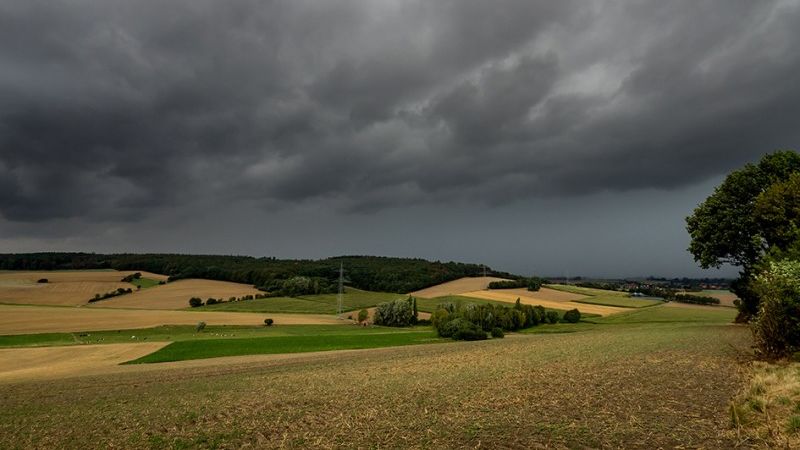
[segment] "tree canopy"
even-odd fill
[[[764,156],[757,164],[749,164],[727,176],[723,182],[687,219],[687,229],[691,237],[690,251],[702,268],[710,268],[730,264],[742,268],[740,279],[732,285],[733,291],[743,300],[740,309],[745,319],[757,313],[758,307],[758,298],[751,288],[751,279],[759,264],[768,252],[782,251],[793,245],[797,239],[796,226],[800,211],[800,155],[793,151],[779,151]]]

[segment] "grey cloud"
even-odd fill
[[[47,2],[5,1],[0,10],[0,214],[10,221],[44,221],[55,218],[82,218],[88,221],[130,221],[179,204],[204,208],[243,201],[272,209],[321,200],[348,212],[373,213],[387,208],[426,203],[481,202],[494,205],[543,196],[559,197],[650,188],[673,189],[711,178],[777,147],[797,147],[800,134],[792,120],[800,115],[800,86],[794,80],[799,68],[800,6],[794,1],[619,2],[486,1],[400,2],[341,1],[209,2]]]

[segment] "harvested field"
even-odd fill
[[[118,288],[135,288],[132,284],[119,281],[124,277],[137,271],[110,271],[14,271],[0,272],[0,303],[44,305],[74,306],[87,304],[88,300],[99,294],[114,291]],[[166,281],[167,276],[142,272],[143,277]],[[47,279],[48,283],[36,283],[41,278]]]
[[[188,279],[176,281],[142,290],[129,294],[93,303],[91,307],[106,308],[128,308],[173,310],[189,308],[188,300],[192,297],[199,297],[205,300],[209,298],[222,299],[226,300],[230,297],[240,297],[246,295],[262,294],[262,292],[249,285],[231,282],[199,279]]]
[[[40,347],[34,348],[0,349],[0,383],[50,379],[55,379],[89,373],[95,373],[99,370],[111,368],[121,363],[144,356],[156,351],[165,346],[167,342],[153,342],[147,343],[93,345],[60,347]]]
[[[514,303],[518,297],[522,304],[539,305],[548,308],[563,310],[578,309],[583,313],[596,314],[603,316],[623,312],[628,308],[615,307],[578,303],[567,300],[574,298],[581,299],[586,297],[581,295],[557,291],[545,288],[543,288],[538,292],[531,292],[524,289],[513,289],[469,292],[461,295],[468,297]]]
[[[506,279],[494,277],[467,277],[444,283],[413,292],[410,295],[417,297],[428,298],[433,298],[451,295],[459,295],[463,293],[486,289],[489,283],[495,281],[507,281]]]
[[[737,441],[729,428],[728,405],[740,384],[738,359],[751,343],[747,327],[710,323],[682,324],[653,327],[607,325],[585,332],[551,335],[519,335],[500,340],[286,356],[244,357],[163,365],[126,366],[118,373],[51,381],[0,385],[0,448],[207,448],[212,447],[368,448],[732,448]],[[92,427],[76,427],[75,423],[91,423]],[[347,382],[332,382],[331,374]]]
[[[13,305],[0,305],[0,335],[81,331],[88,331],[145,328],[171,324],[178,325],[192,325],[204,320],[208,325],[263,325],[263,320],[267,317],[263,314],[228,312],[172,311],[131,310],[106,308],[79,308]],[[341,324],[342,321],[333,316],[306,314],[270,314],[276,325],[285,324]]]
[[[738,299],[737,295],[729,291],[723,290],[704,290],[698,293],[686,292],[690,295],[696,294],[702,296],[714,297],[720,300],[720,306],[735,306],[734,301]]]

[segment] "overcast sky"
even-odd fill
[[[378,1],[221,1],[5,0],[0,3],[0,252],[59,250],[216,253],[318,258],[343,254],[397,255],[482,263],[517,273],[601,276],[716,276],[736,273],[699,270],[688,253],[684,219],[728,172],[775,149],[800,149],[800,1],[703,0],[670,1],[462,0]]]

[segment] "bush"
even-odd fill
[[[547,323],[551,324],[555,324],[559,322],[559,313],[555,311],[547,311],[546,314],[546,319]]]
[[[201,321],[197,323],[196,328],[196,332],[201,332],[205,329],[206,325],[207,324],[203,321]]]
[[[716,305],[720,304],[720,300],[717,298],[706,296],[702,296],[683,294],[676,294],[673,296],[668,296],[667,298],[673,301],[684,303],[692,304],[709,305]]]
[[[780,358],[791,354],[800,350],[800,287],[800,261],[784,260],[782,261],[771,261],[761,275],[755,277],[754,288],[761,298],[760,308],[752,325],[758,353],[769,358]]]
[[[219,303],[220,303],[217,299],[213,298],[208,298],[206,302],[206,305],[213,305]]]
[[[504,338],[504,333],[502,329],[498,327],[496,327],[491,330],[491,334],[492,338]]]
[[[37,281],[37,283],[48,283],[49,280],[46,278],[42,278]]]
[[[464,340],[468,341],[483,340],[487,339],[487,333],[479,327],[471,322],[461,320],[452,335],[453,340]]]
[[[413,308],[411,302],[399,299],[392,302],[387,302],[379,304],[376,308],[373,319],[373,322],[377,325],[396,327],[406,327],[412,325],[414,322]]]
[[[573,309],[564,313],[563,320],[564,322],[571,323],[576,323],[580,321],[581,315],[578,309]]]
[[[358,323],[361,323],[367,320],[369,315],[368,310],[364,309],[360,310],[357,317],[358,317]]]
[[[268,327],[273,325],[274,321],[272,318],[268,318],[264,320],[264,322],[265,326],[269,326]]]
[[[197,297],[193,297],[189,299],[189,304],[191,308],[199,307],[203,305],[203,300]]]

